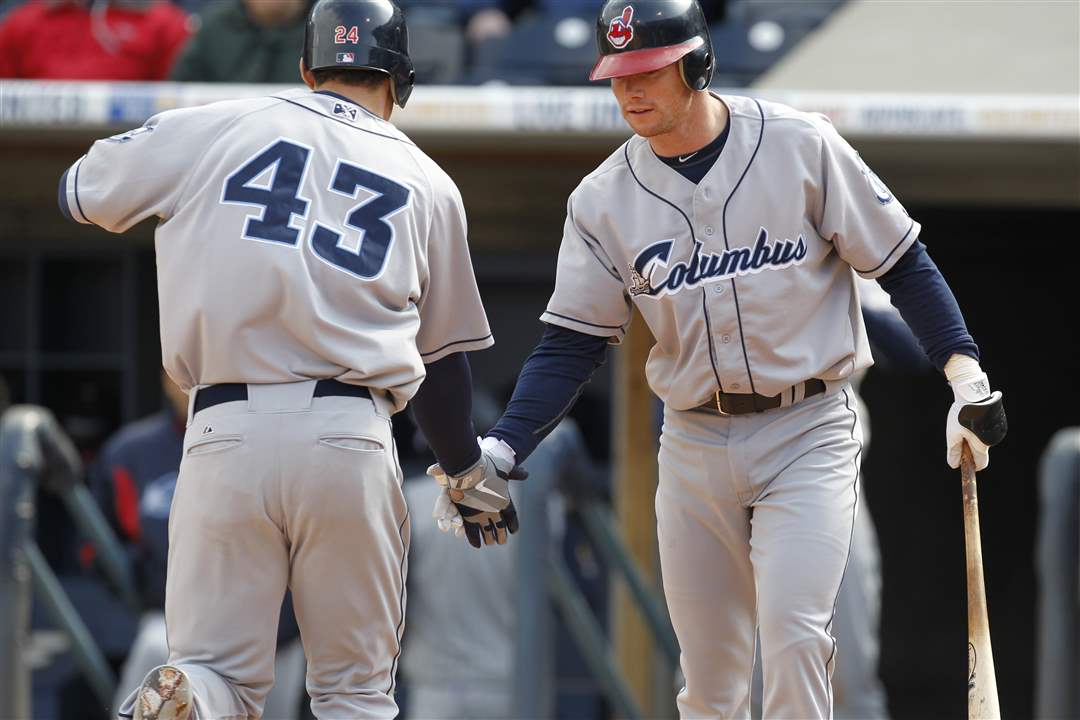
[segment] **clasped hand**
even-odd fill
[[[504,443],[491,437],[478,439],[481,449],[481,456],[478,462],[464,472],[448,476],[437,462],[426,470],[445,490],[438,496],[432,513],[440,530],[460,536],[464,535],[473,547],[479,548],[483,545],[506,544],[508,534],[516,533],[519,526],[516,509],[509,493],[509,480],[525,480],[527,472],[514,464],[513,451]]]

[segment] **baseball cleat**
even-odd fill
[[[192,694],[189,680],[181,670],[172,666],[162,666],[147,678],[140,689],[135,704],[133,720],[188,720],[192,714]]]

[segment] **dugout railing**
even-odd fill
[[[29,647],[31,592],[37,595],[52,622],[67,636],[74,657],[96,698],[106,706],[110,705],[116,686],[115,675],[34,539],[36,489],[40,487],[60,498],[83,536],[93,541],[101,567],[117,595],[134,610],[139,606],[129,566],[119,543],[82,480],[82,465],[78,452],[48,409],[25,405],[10,408],[0,418],[0,576],[4,577],[0,587],[0,718],[32,718],[30,703],[30,671],[23,657]]]

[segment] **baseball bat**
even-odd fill
[[[970,448],[965,440],[962,448],[961,469],[963,493],[968,614],[968,661],[969,666],[968,687],[968,720],[1000,720],[1000,710],[989,628],[983,568],[975,467]]]

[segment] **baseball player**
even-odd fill
[[[473,277],[460,192],[448,176],[389,121],[394,105],[405,106],[414,83],[404,16],[390,0],[318,0],[310,10],[300,73],[309,89],[160,113],[135,130],[99,141],[62,176],[59,205],[70,218],[117,232],[155,216],[163,363],[170,377],[189,394],[187,429],[170,517],[165,612],[170,654],[168,664],[152,671],[119,710],[122,718],[258,718],[273,677],[275,630],[285,588],[290,587],[308,663],[307,686],[317,718],[392,718],[398,713],[393,694],[402,631],[409,524],[389,418],[412,399],[416,418],[454,486],[481,486],[497,465],[478,447],[470,418],[471,377],[464,353],[494,343]]]
[[[992,391],[953,295],[918,239],[921,228],[825,117],[771,103],[708,92],[714,61],[707,27],[697,0],[608,0],[597,19],[598,59],[590,78],[611,80],[612,91],[634,135],[579,184],[569,199],[554,291],[541,320],[547,325],[539,346],[525,363],[509,406],[483,443],[507,465],[522,461],[567,411],[607,349],[621,340],[636,307],[656,339],[646,367],[649,385],[665,403],[656,508],[664,590],[681,648],[685,686],[678,695],[680,714],[688,718],[747,717],[756,627],[760,626],[765,718],[827,718],[834,712],[830,678],[837,658],[832,629],[837,594],[848,558],[858,502],[861,426],[848,379],[872,363],[854,284],[856,274],[877,281],[887,290],[931,361],[944,372],[955,394],[946,425],[947,461],[956,468],[966,440],[980,469],[987,467],[988,447],[1004,437],[1002,393]],[[435,508],[441,525],[457,525],[452,503]]]

